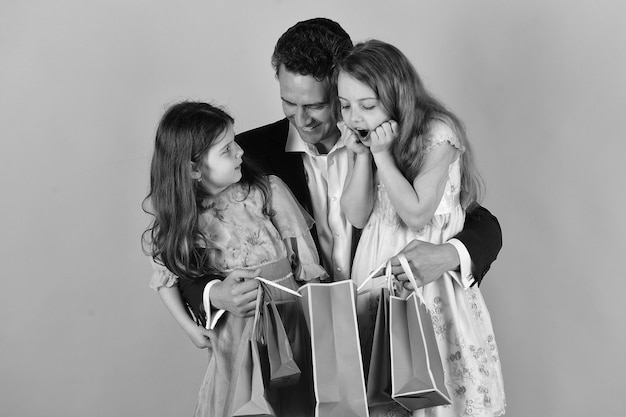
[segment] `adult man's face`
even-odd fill
[[[303,75],[289,71],[282,65],[279,70],[278,77],[283,110],[285,115],[298,132],[304,141],[317,146],[321,153],[327,153],[336,142],[340,135],[329,99],[330,86],[328,80],[320,81],[309,75]]]

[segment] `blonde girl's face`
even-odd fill
[[[342,118],[346,124],[362,138],[367,137],[369,133],[384,122],[389,120],[390,116],[383,107],[374,91],[368,86],[342,71],[338,77],[338,97],[340,102]]]
[[[196,179],[201,178],[201,184],[209,194],[215,195],[226,189],[231,185],[240,181],[242,177],[241,167],[243,151],[235,141],[235,136],[232,123],[220,136],[210,148],[201,161],[200,166],[192,170],[192,178]]]

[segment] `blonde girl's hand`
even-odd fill
[[[340,121],[336,124],[341,133],[341,139],[346,147],[351,151],[357,154],[365,154],[370,152],[369,148],[363,144],[355,132],[347,126],[347,125],[344,121]]]
[[[383,123],[370,133],[370,149],[373,154],[389,152],[398,132],[398,124],[394,120],[390,120]]]

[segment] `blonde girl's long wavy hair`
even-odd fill
[[[466,210],[470,210],[480,203],[484,194],[484,183],[474,164],[471,148],[467,138],[464,126],[460,119],[427,91],[415,68],[403,53],[390,44],[377,40],[370,40],[358,44],[346,55],[336,63],[332,84],[336,93],[338,73],[343,72],[371,88],[376,94],[381,104],[390,116],[399,126],[398,136],[393,146],[393,154],[399,168],[405,177],[412,182],[420,171],[427,146],[427,134],[433,121],[440,120],[449,125],[460,140],[465,150],[461,156],[461,204]]]

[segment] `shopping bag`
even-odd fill
[[[307,284],[300,288],[301,300],[311,339],[314,386],[316,402],[315,413],[316,417],[365,417],[369,415],[367,404],[362,361],[356,317],[355,292],[353,281],[341,281],[327,284]]]
[[[251,339],[246,341],[245,356],[237,373],[236,382],[233,400],[233,416],[276,416],[273,410],[265,395],[265,390],[257,341]]]
[[[277,309],[276,304],[272,301],[266,301],[263,308],[265,341],[269,363],[269,385],[273,388],[284,387],[298,383],[301,373],[300,369],[296,363],[290,343],[283,323]]]
[[[390,295],[389,311],[391,372],[392,384],[392,398],[409,410],[414,410],[450,404],[450,398],[444,383],[443,367],[439,353],[435,334],[430,316],[421,298],[421,290],[417,289],[406,298]],[[405,272],[414,288],[418,288],[405,256],[398,256]]]
[[[298,382],[292,385],[280,387],[280,412],[275,406],[275,411],[281,415],[294,416],[313,416],[313,411],[315,407],[315,400],[311,351],[311,344],[309,330],[302,309],[302,305],[299,298],[292,301],[283,301],[275,302],[277,309],[285,328],[293,354],[294,359],[301,372]]]
[[[275,417],[274,411],[267,399],[265,393],[265,388],[261,361],[258,348],[258,323],[260,315],[260,307],[262,300],[262,291],[258,291],[257,302],[253,323],[252,334],[249,340],[240,342],[246,344],[243,348],[241,364],[235,373],[234,384],[235,382],[233,397],[233,411],[232,416],[262,416]]]
[[[389,291],[386,287],[379,290],[378,305],[374,329],[373,340],[371,354],[369,361],[368,375],[366,387],[367,401],[370,407],[388,404],[395,402],[391,395],[391,368],[390,345],[389,322]]]

